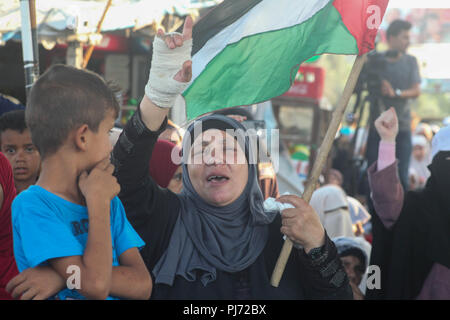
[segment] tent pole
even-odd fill
[[[22,47],[25,77],[25,87],[27,98],[32,86],[39,76],[39,66],[37,60],[38,51],[37,46],[36,20],[35,1],[24,0],[20,0],[21,20],[21,29]],[[33,23],[34,27],[35,39],[33,40]]]

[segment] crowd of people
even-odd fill
[[[392,72],[383,85],[387,103],[394,106],[376,116],[369,135],[371,161],[367,172],[374,211],[360,198],[351,197],[345,190],[345,175],[335,169],[329,169],[308,204],[298,195],[279,195],[276,172],[270,163],[253,156],[259,146],[247,135],[243,121],[252,116],[239,114],[234,109],[201,116],[183,130],[167,118],[174,101],[191,79],[193,62],[167,66],[167,56],[192,47],[192,19],[186,18],[182,34],[166,34],[160,29],[154,41],[160,43],[154,53],[150,80],[159,60],[176,73],[160,73],[161,83],[148,82],[140,107],[122,130],[113,127],[120,109],[114,93],[100,76],[92,72],[61,65],[53,65],[33,85],[26,106],[11,106],[0,118],[0,299],[203,299],[232,300],[327,299],[450,299],[450,222],[448,192],[450,177],[450,125],[434,131],[423,123],[412,135],[407,123],[409,116],[402,114],[399,122],[398,110],[406,110],[406,99],[417,95],[418,74],[413,67],[415,60],[399,57],[394,58],[395,68],[412,72],[413,76],[394,93],[393,83],[405,80]],[[269,283],[285,237],[292,239],[294,247],[278,288]],[[399,47],[394,40],[408,30],[408,25],[397,23],[388,35],[392,47],[404,53],[407,46]],[[381,286],[367,286],[369,265],[380,266]],[[266,209],[265,202],[270,197],[285,206],[280,212]],[[405,170],[402,163],[409,163],[409,184],[404,184]],[[405,143],[411,145],[410,159],[406,160]]]

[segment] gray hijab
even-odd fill
[[[251,162],[248,166],[248,182],[243,192],[237,200],[226,206],[220,207],[214,206],[206,202],[197,194],[190,181],[186,161],[183,162],[183,190],[180,196],[181,208],[167,249],[154,268],[155,283],[163,283],[171,286],[176,276],[181,276],[189,281],[200,280],[204,286],[216,279],[217,269],[231,273],[241,271],[253,264],[264,248],[268,238],[268,231],[267,224],[271,223],[275,217],[277,213],[265,212],[263,208],[264,199],[257,180],[257,166]],[[222,115],[210,115],[196,121],[188,128],[183,143],[184,160],[196,135],[209,129],[219,129],[224,131],[228,129],[242,129],[241,133],[246,129],[238,121]],[[245,141],[245,151],[247,160],[251,159],[253,147],[251,139],[242,135],[237,140]],[[201,131],[193,130],[197,126],[201,126]]]

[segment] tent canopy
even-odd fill
[[[92,34],[96,32],[97,25],[106,5],[106,0],[102,2],[96,1],[62,0],[48,0],[44,1],[36,1],[36,17],[40,41],[63,42],[71,35]],[[100,32],[108,32],[130,28],[139,29],[161,21],[166,14],[184,16],[198,9],[214,5],[221,1],[212,1],[192,2],[188,0],[134,0],[114,1],[107,13]],[[12,39],[20,41],[20,32],[21,22],[19,1],[6,1],[0,8],[0,44]]]

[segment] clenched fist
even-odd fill
[[[399,130],[398,125],[398,120],[395,109],[392,107],[384,112],[376,119],[375,124],[376,129],[381,138],[382,141],[391,142],[395,142]]]

